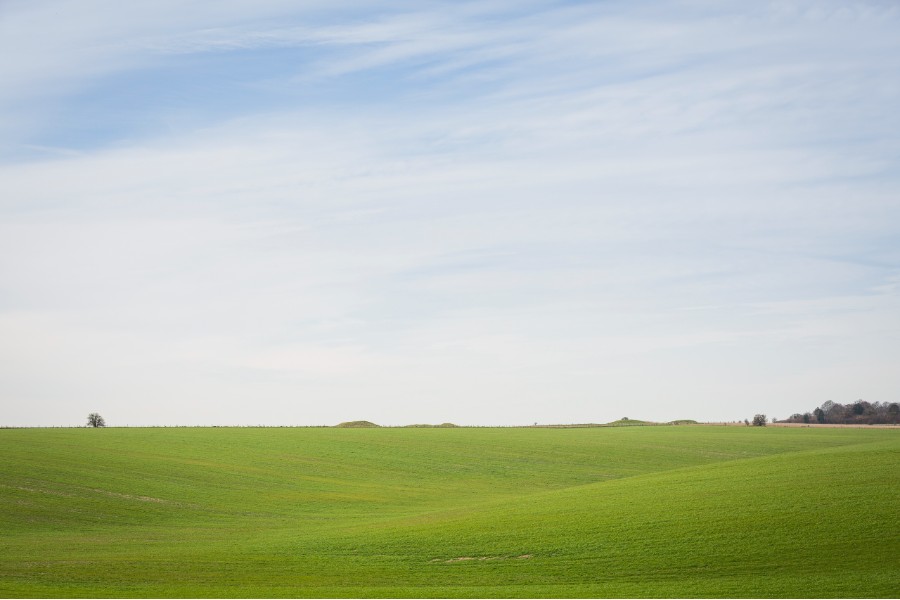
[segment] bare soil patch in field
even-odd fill
[[[447,559],[436,558],[431,560],[432,563],[445,563],[449,564],[461,562],[474,561],[493,561],[508,560],[512,559],[516,560],[529,559],[534,556],[530,554],[522,554],[524,555],[512,556],[490,556],[472,557],[466,556]]]
[[[146,496],[140,496],[128,494],[114,492],[97,488],[90,488],[91,491],[114,497],[145,502],[166,503],[164,499]]]

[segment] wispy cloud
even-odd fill
[[[897,387],[898,278],[898,73],[897,7],[883,3],[532,3],[495,2],[358,8],[286,3],[136,4],[7,3],[0,14],[0,127],[4,131],[0,169],[0,355],[10,367],[0,378],[0,393],[12,424],[74,423],[89,409],[131,424],[162,422],[175,406],[187,422],[241,422],[250,397],[271,422],[321,423],[365,417],[385,422],[454,421],[488,423],[611,419],[642,402],[648,418],[742,418],[752,411],[807,410],[829,388],[882,401]]]

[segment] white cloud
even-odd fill
[[[265,423],[326,423],[363,417],[382,422],[516,423],[607,420],[619,417],[729,419],[764,412],[808,410],[828,388],[884,401],[898,383],[889,365],[897,360],[897,171],[896,66],[896,9],[880,4],[709,5],[697,3],[552,7],[538,3],[530,15],[499,3],[441,10],[415,5],[339,20],[315,6],[298,16],[290,3],[193,5],[187,12],[150,2],[135,13],[106,4],[72,14],[70,4],[14,4],[5,20],[17,33],[1,42],[25,59],[0,61],[0,72],[12,83],[0,97],[0,122],[17,123],[16,143],[44,147],[40,158],[0,161],[0,354],[10,367],[0,378],[9,424],[73,423],[97,409],[112,423],[238,423],[250,398]],[[46,108],[119,73],[138,79],[149,63],[164,71],[176,55],[232,54],[294,44],[316,48],[303,69],[260,62],[269,95],[294,94],[297,86],[386,81],[388,102],[337,94],[339,102],[237,108],[211,123],[149,135],[124,129],[116,142],[72,148],[39,138],[31,124],[49,115]],[[48,43],[32,35],[43,27]]]

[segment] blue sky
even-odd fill
[[[7,1],[0,6],[0,386],[4,425],[78,425],[94,410],[114,424],[327,424],[364,418],[384,424],[451,421],[463,424],[603,422],[618,418],[736,420],[761,412],[783,417],[831,401],[898,401],[900,378],[900,176],[900,7],[891,2],[428,2],[360,3],[340,2],[57,2]]]

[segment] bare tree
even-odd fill
[[[766,415],[762,414],[758,414],[753,417],[752,424],[754,426],[765,426],[767,421]]]
[[[88,417],[87,422],[88,426],[96,428],[99,427],[105,427],[105,421],[102,416],[98,413],[90,413]]]

